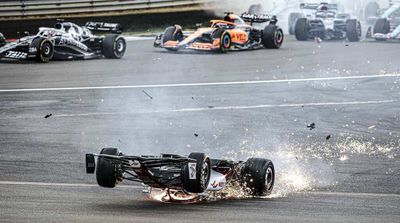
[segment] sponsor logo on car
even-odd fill
[[[27,57],[27,53],[18,51],[8,51],[6,55],[4,56],[8,58],[18,59],[22,59]]]

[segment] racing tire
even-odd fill
[[[361,24],[357,19],[350,19],[346,21],[346,33],[347,39],[351,42],[361,41],[360,40],[362,34],[361,25]]]
[[[196,160],[196,162],[190,162],[182,168],[182,188],[185,192],[194,193],[200,193],[204,192],[207,188],[210,179],[211,171],[211,165],[209,157],[202,153],[190,153],[189,158]]]
[[[174,25],[176,26],[171,26],[166,28],[162,37],[162,42],[163,44],[168,41],[180,41],[183,39],[183,35],[182,28],[178,25]]]
[[[295,33],[295,26],[296,22],[298,19],[303,17],[303,14],[301,13],[290,13],[288,21],[289,33],[290,35],[294,35]]]
[[[35,61],[38,62],[43,63],[47,63],[53,58],[54,54],[54,46],[52,42],[48,39],[42,37],[38,37],[33,40],[30,47],[36,49],[36,54],[34,58]]]
[[[278,26],[270,24],[265,27],[262,33],[262,43],[265,48],[272,49],[278,49],[282,46],[284,38],[284,35],[282,29],[281,30]]]
[[[274,165],[271,161],[267,159],[257,158],[249,158],[245,163],[242,174],[245,185],[248,190],[249,194],[253,196],[267,196],[271,194],[274,185],[275,177]]]
[[[374,1],[372,1],[367,4],[365,8],[364,15],[365,20],[367,20],[371,17],[378,17],[378,13],[379,9],[380,8],[378,3]]]
[[[114,188],[118,182],[120,178],[120,169],[118,165],[117,164],[113,164],[111,160],[102,157],[98,157],[97,159],[96,172],[96,179],[99,186],[109,188]],[[100,153],[100,154],[113,155],[121,155],[121,152],[116,148],[103,148]]]
[[[217,50],[221,53],[226,53],[230,48],[232,44],[232,39],[229,33],[226,31],[222,29],[217,29],[217,30],[213,32],[212,37],[213,40],[218,38],[220,39],[219,44],[219,50]]]
[[[373,34],[377,33],[388,34],[390,31],[390,23],[387,18],[379,18],[375,23],[373,30]]]
[[[102,45],[102,54],[107,58],[116,59],[120,59],[124,56],[126,49],[126,40],[121,36],[117,34],[108,34],[104,39]]]
[[[306,41],[308,38],[308,34],[309,26],[307,18],[298,18],[295,25],[295,36],[298,41]]]
[[[173,26],[171,26],[166,28],[162,36],[162,40],[161,38],[162,44],[163,44],[169,41],[182,41],[183,39],[183,34],[181,26],[177,25]],[[170,48],[166,48],[167,50],[172,51],[176,51],[179,49]]]

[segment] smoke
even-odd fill
[[[233,12],[237,14],[240,14],[248,11],[250,6],[254,4],[260,4],[262,7],[262,13],[273,15],[276,15],[278,19],[278,24],[285,31],[287,30],[288,18],[291,12],[300,12],[299,5],[301,3],[318,3],[322,2],[337,3],[339,7],[339,11],[342,13],[349,13],[358,18],[361,19],[363,18],[363,12],[365,7],[367,3],[373,0],[308,0],[251,0],[247,1],[235,0],[220,0],[208,4],[207,8],[211,11],[217,16],[222,16],[226,12]],[[388,1],[379,0],[377,1],[382,8],[388,7]]]

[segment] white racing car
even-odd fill
[[[386,10],[381,14],[379,18],[377,18],[372,29],[372,27],[369,27],[367,34],[367,38],[374,38],[379,41],[394,40],[400,40],[400,4],[394,4]]]
[[[302,8],[312,9],[316,9],[314,16],[310,18],[304,17],[297,18],[295,24],[294,30],[295,36],[297,40],[303,41],[311,39],[318,38],[325,40],[333,40],[346,39],[349,41],[359,41],[361,37],[361,25],[360,21],[349,14],[345,13],[338,13],[338,4],[319,3],[321,4],[302,4]]]
[[[162,200],[169,201],[196,200],[206,196],[211,193],[218,192],[222,193],[226,189],[238,188],[250,196],[266,196],[270,194],[274,185],[275,175],[274,166],[271,160],[260,158],[249,158],[246,162],[240,161],[236,162],[227,160],[217,159],[210,159],[205,153],[191,153],[187,156],[183,156],[172,154],[163,154],[160,156],[132,156],[123,154],[116,148],[103,148],[99,154],[86,154],[86,167],[87,173],[96,173],[97,183],[103,187],[113,188],[120,182],[124,180],[140,182],[149,188],[149,192],[153,189],[165,190],[166,194]]]

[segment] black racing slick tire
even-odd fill
[[[98,157],[97,159],[96,172],[96,177],[98,185],[104,187],[108,188],[112,188],[115,187],[119,180],[120,176],[120,169],[119,165],[112,163],[112,161],[108,159],[102,157]],[[121,155],[121,152],[116,148],[103,148],[100,153],[100,154],[113,155]]]
[[[262,33],[262,43],[265,48],[272,49],[278,49],[282,46],[284,38],[284,35],[282,29],[275,25],[269,24],[264,29]]]
[[[387,18],[379,18],[375,23],[373,30],[373,34],[380,33],[384,34],[388,34],[390,31],[390,23]]]
[[[306,41],[308,38],[309,26],[307,18],[298,18],[295,25],[295,36],[297,40],[302,41]]]
[[[36,50],[34,59],[36,62],[45,63],[49,62],[53,57],[54,55],[54,46],[52,42],[48,39],[42,37],[38,37],[33,40],[30,47],[30,51],[33,51],[34,48]]]
[[[203,153],[192,153],[187,157],[195,160],[195,162],[190,162],[183,167],[182,174],[182,188],[185,192],[194,193],[200,193],[204,192],[207,188],[210,179],[211,171],[211,166],[210,159]]]
[[[166,28],[162,37],[162,42],[163,44],[168,41],[180,41],[183,39],[183,35],[182,28],[178,25],[174,25],[176,26],[171,26]]]
[[[267,159],[257,158],[249,158],[245,163],[242,173],[243,178],[246,188],[250,195],[257,196],[267,196],[271,194],[274,185],[275,177],[274,165],[271,161]]]
[[[216,29],[212,34],[212,39],[220,39],[219,50],[217,50],[221,53],[225,53],[228,52],[232,44],[232,39],[229,33],[225,30],[221,29]]]
[[[304,13],[290,13],[288,21],[289,33],[290,35],[294,35],[295,33],[295,27],[296,21],[300,18],[304,17],[303,14]]]
[[[361,23],[356,19],[350,19],[346,21],[346,31],[347,39],[352,42],[360,41],[362,33],[361,27]]]
[[[107,58],[116,59],[120,59],[124,56],[126,49],[126,40],[121,36],[117,34],[108,34],[104,39],[102,45],[102,54]]]

